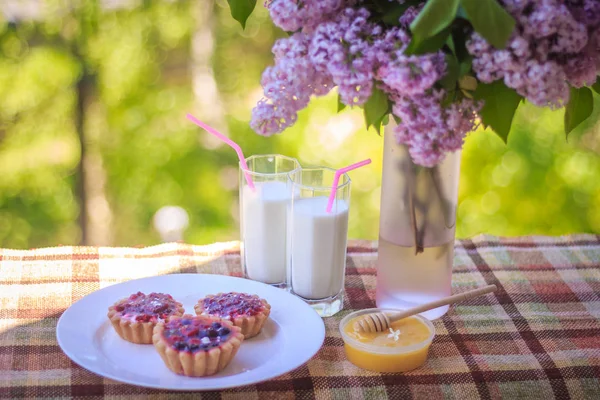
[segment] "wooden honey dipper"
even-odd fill
[[[469,299],[493,292],[497,289],[496,285],[489,285],[484,287],[443,298],[439,300],[431,302],[406,310],[395,313],[387,314],[383,312],[377,312],[362,315],[354,324],[355,331],[369,333],[381,332],[385,331],[390,327],[392,322],[426,311],[443,306],[448,305]]]

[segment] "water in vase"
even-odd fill
[[[376,300],[378,308],[407,309],[413,307],[451,295],[451,285],[454,248],[454,240],[435,247],[424,247],[422,252],[416,254],[415,247],[400,246],[379,237],[378,263],[387,267],[383,268],[378,267]],[[447,312],[449,306],[443,306],[420,314],[431,320],[438,318]]]

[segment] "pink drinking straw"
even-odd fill
[[[218,138],[227,144],[235,150],[245,172],[244,174],[249,187],[252,191],[255,188],[252,180],[250,174],[247,172],[249,169],[242,151],[239,145],[233,141],[229,138],[219,132],[215,129],[204,123],[188,113],[186,117],[195,124],[199,126]]]
[[[347,172],[358,168],[371,163],[371,159],[367,159],[362,161],[343,168],[339,169],[335,172],[334,178],[326,210],[329,214],[331,211],[336,194],[339,181],[341,175]]]

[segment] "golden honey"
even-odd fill
[[[354,322],[364,314],[378,310],[364,310],[351,314],[343,319],[340,328],[345,344],[345,349],[348,360],[357,366],[365,369],[380,372],[406,372],[417,368],[423,365],[427,358],[429,348],[434,335],[433,325],[423,317],[417,316],[409,317],[392,323],[391,329],[384,332],[368,333],[357,332],[354,328]]]

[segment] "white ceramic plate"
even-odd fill
[[[64,312],[57,324],[57,341],[64,353],[76,363],[96,374],[122,382],[146,387],[177,390],[216,390],[252,384],[279,376],[298,367],[307,361],[321,348],[325,335],[325,328],[322,320],[314,310],[303,301],[285,291],[254,281],[220,275],[200,274],[174,274],[134,280],[107,287],[90,294],[75,303]],[[123,340],[117,335],[106,317],[108,307],[116,301],[138,291],[168,293],[183,304],[187,313],[194,314],[193,307],[197,300],[208,294],[233,291],[255,294],[267,300],[272,306],[270,317],[259,335],[244,342],[229,366],[219,373],[210,377],[193,378],[177,375],[167,368],[152,345],[136,345]]]

